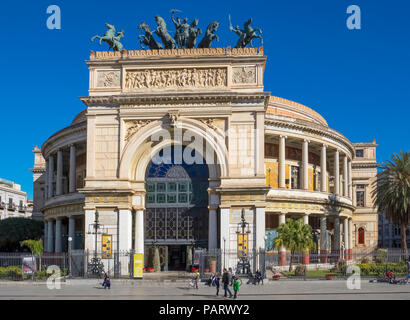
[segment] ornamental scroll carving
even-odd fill
[[[257,82],[256,72],[256,68],[254,67],[236,67],[238,68],[233,68],[233,83],[236,84],[253,84]]]
[[[98,72],[97,81],[97,87],[102,88],[106,88],[119,87],[121,86],[120,77],[120,71],[106,71],[102,72]]]
[[[145,120],[141,121],[132,121],[128,123],[127,134],[126,132],[125,141],[127,142],[139,131],[144,127],[152,122],[153,121],[148,120]]]
[[[150,89],[179,88],[210,88],[227,87],[227,68],[191,68],[193,69],[185,68],[183,69],[156,69],[132,71],[128,71],[126,77],[126,82],[125,86],[127,90]]]

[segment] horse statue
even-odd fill
[[[99,43],[101,46],[103,41],[107,43],[110,47],[110,49],[113,49],[114,51],[118,51],[122,52],[124,50],[124,46],[121,44],[120,40],[124,38],[124,32],[122,29],[121,31],[117,33],[115,28],[114,26],[107,23],[105,25],[108,29],[104,36],[101,36],[103,37],[97,35],[91,38],[92,43],[95,39],[99,39]]]
[[[154,39],[153,35],[154,31],[151,31],[148,25],[144,22],[138,26],[138,29],[140,29],[145,31],[145,35],[139,35],[138,38],[140,41],[141,48],[145,50],[145,49],[144,45],[148,46],[150,50],[154,50],[163,49],[163,48],[162,44],[161,44]]]
[[[189,28],[189,35],[188,39],[186,43],[186,47],[189,49],[195,48],[196,42],[199,35],[202,34],[202,30],[199,28],[197,28],[199,21],[198,19],[195,19]]]
[[[217,32],[219,26],[219,22],[215,21],[213,21],[208,27],[206,33],[204,37],[201,41],[198,46],[198,48],[210,48],[213,40],[216,39],[218,42],[219,40],[219,39],[218,35],[214,34]]]
[[[158,30],[154,31],[161,39],[165,47],[165,49],[176,49],[177,45],[175,41],[170,35],[168,32],[166,23],[164,19],[160,16],[156,16],[155,19],[157,23],[157,29]]]
[[[253,29],[250,24],[253,22],[252,18],[245,22],[244,26],[244,30],[241,30],[238,25],[234,28],[233,28],[230,17],[229,15],[230,25],[230,30],[235,33],[239,36],[239,39],[235,47],[236,48],[246,48],[250,43],[252,47],[254,45],[253,44],[252,40],[257,38],[261,40],[262,46],[263,44],[263,39],[261,35],[259,34],[262,34],[262,29],[258,28]],[[255,33],[258,31],[259,35]]]

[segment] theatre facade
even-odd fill
[[[372,250],[377,244],[377,216],[370,196],[371,182],[376,174],[376,143],[353,144],[342,134],[331,128],[322,116],[310,108],[295,102],[272,96],[264,87],[266,57],[262,48],[227,49],[188,49],[111,52],[92,52],[87,64],[89,68],[89,96],[80,98],[87,108],[73,119],[71,125],[52,135],[37,152],[45,159],[43,173],[35,185],[34,193],[41,203],[45,226],[45,251],[50,252],[66,252],[71,244],[71,250],[102,250],[101,234],[97,234],[97,245],[93,228],[97,211],[102,233],[111,235],[114,250],[145,254],[145,265],[151,265],[153,249],[159,247],[164,270],[180,270],[186,262],[187,252],[193,248],[218,249],[233,252],[242,250],[237,231],[243,214],[248,224],[247,247],[248,252],[262,250],[275,251],[272,245],[278,226],[289,218],[300,219],[312,226],[319,253],[337,252],[349,259],[353,249]],[[278,248],[283,254],[287,248]]]

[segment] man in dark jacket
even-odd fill
[[[224,297],[227,297],[227,292],[228,292],[230,296],[229,298],[233,298],[231,297],[233,296],[229,288],[230,281],[230,277],[229,273],[225,268],[223,271],[222,282],[224,286]]]

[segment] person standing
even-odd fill
[[[219,296],[220,283],[220,279],[221,278],[217,277],[214,282],[216,287],[216,296]]]
[[[226,268],[223,271],[222,281],[224,286],[224,297],[227,297],[227,292],[228,292],[230,296],[228,297],[231,298],[233,296],[229,288],[230,281],[230,277],[229,273]]]
[[[238,295],[239,289],[239,282],[237,278],[235,278],[234,281],[233,285],[234,293],[234,299],[236,299]]]

